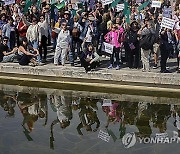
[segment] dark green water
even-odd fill
[[[158,134],[163,135],[164,132],[170,140],[173,136],[180,136],[180,99],[176,98],[170,98],[143,96],[127,95],[124,94],[120,95],[111,94],[73,91],[67,91],[52,89],[46,89],[23,87],[4,85],[0,85],[0,154],[15,154],[44,154],[48,153],[69,154],[79,153],[90,154],[105,154],[103,153],[112,154],[120,153],[155,154],[176,154],[180,153],[180,142],[164,143],[164,139],[161,143],[147,143],[149,137],[154,138]],[[136,142],[132,147],[128,148],[121,142],[124,135],[132,132],[135,134]],[[139,138],[146,138],[145,143],[140,143]],[[99,136],[106,132],[104,140]],[[109,102],[112,106],[107,106],[106,102]]]

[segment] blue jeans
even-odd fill
[[[31,41],[33,42],[29,42],[31,46],[35,49],[38,49],[38,45],[39,47],[38,42],[39,41]],[[41,61],[40,55],[37,55],[37,60],[39,64]]]

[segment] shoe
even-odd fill
[[[108,67],[108,69],[112,69],[113,67],[111,63]]]
[[[166,67],[167,71],[169,68],[167,65]]]
[[[158,67],[156,63],[153,67],[153,69],[157,69]]]
[[[46,59],[44,59],[43,58],[42,63],[45,63],[46,61]]]
[[[164,73],[172,73],[168,70],[162,70],[159,72]]]
[[[71,66],[74,66],[74,63],[71,63]]]
[[[120,68],[120,66],[118,64],[116,67],[116,70],[119,70]]]
[[[33,63],[31,61],[28,65],[33,67],[37,66]]]
[[[40,62],[36,65],[41,66],[45,65],[45,63]]]
[[[180,69],[176,71],[178,72],[176,73],[180,73]]]

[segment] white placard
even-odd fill
[[[15,0],[4,0],[6,6],[7,5],[14,4],[15,2]]]
[[[161,27],[167,28],[173,30],[175,24],[175,20],[169,18],[163,17],[161,25]]]
[[[112,106],[112,101],[109,99],[104,99],[103,101],[103,105],[101,106]]]
[[[114,1],[112,0],[101,0],[102,4],[103,5],[107,5],[112,3]]]
[[[124,4],[119,4],[116,6],[117,12],[124,10]]]
[[[100,130],[98,134],[98,138],[102,139],[104,141],[109,142],[110,138],[110,135],[108,133],[101,130]]]
[[[151,7],[153,7],[160,8],[161,6],[161,1],[152,1],[152,3]]]
[[[108,43],[104,42],[105,52],[111,54],[113,53],[113,45],[112,45]]]

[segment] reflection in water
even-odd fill
[[[42,125],[41,127],[49,126],[49,132],[50,142],[49,144],[51,149],[55,149],[54,146],[55,140],[54,131],[54,127],[57,125],[56,129],[60,131],[65,129],[69,127],[73,118],[78,118],[76,125],[74,128],[79,136],[82,136],[87,134],[96,132],[101,129],[105,130],[112,138],[114,142],[122,138],[125,134],[128,126],[135,126],[137,131],[136,130],[136,135],[140,137],[149,137],[153,134],[153,130],[157,129],[156,133],[163,133],[167,131],[167,122],[169,118],[173,118],[173,123],[174,127],[176,127],[179,132],[180,128],[180,105],[158,104],[153,104],[150,102],[133,102],[117,100],[103,99],[94,99],[87,97],[80,97],[72,96],[72,92],[64,92],[60,95],[50,94],[33,94],[18,92],[0,91],[0,106],[6,113],[5,117],[13,117],[16,115],[15,108],[18,108],[23,118],[22,123],[23,132],[28,141],[33,141],[34,139],[31,135],[35,127],[35,123],[41,120]],[[48,112],[50,111],[56,115],[54,120],[48,121]],[[98,116],[98,112],[99,112],[106,117],[105,121],[101,120],[102,117]],[[118,132],[113,129],[114,127],[119,128]]]

